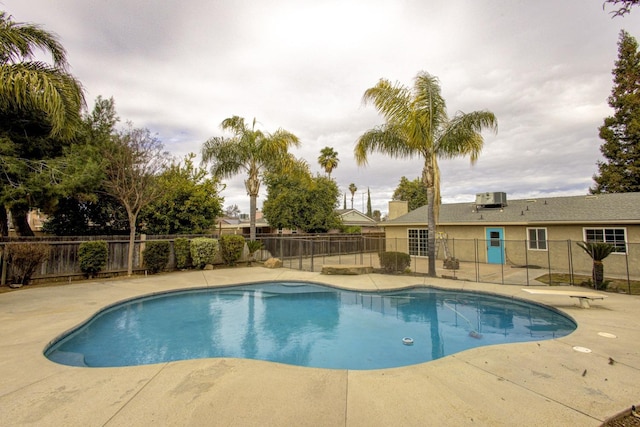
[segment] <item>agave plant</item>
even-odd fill
[[[599,289],[603,288],[604,274],[604,266],[602,261],[607,257],[615,250],[615,246],[609,243],[597,242],[576,242],[576,244],[584,250],[593,260],[592,275],[593,282],[595,289]]]

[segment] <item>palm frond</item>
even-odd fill
[[[58,40],[56,35],[44,30],[38,25],[14,22],[11,16],[4,12],[0,12],[0,63],[23,62],[33,59],[35,52],[35,48],[50,53],[55,67],[63,70],[67,68],[66,51]]]
[[[14,64],[0,64],[0,110],[7,111],[41,111],[45,115],[47,123],[51,126],[51,134],[67,138],[71,136],[81,121],[81,110],[85,104],[81,84],[71,75],[58,69],[41,62],[29,62]]]
[[[615,251],[615,246],[611,244],[602,242],[575,242],[581,248],[595,261],[601,261],[608,257],[611,253]]]
[[[392,85],[387,79],[381,79],[375,86],[366,90],[363,96],[363,104],[372,103],[388,123],[402,123],[410,112],[412,96],[410,89],[398,83]]]
[[[451,158],[463,156],[469,156],[473,164],[476,160],[483,148],[484,140],[480,132],[486,129],[497,132],[497,120],[492,112],[484,111],[475,111],[467,114],[458,112],[443,130],[443,132],[438,139],[438,142],[435,148],[440,158]]]
[[[369,153],[382,153],[397,158],[411,158],[420,154],[420,153],[407,144],[407,138],[402,132],[402,128],[391,125],[384,125],[379,127],[369,130],[359,137],[354,150],[354,154],[356,161],[359,165],[363,165],[367,164],[367,157]]]

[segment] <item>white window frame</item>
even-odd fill
[[[428,228],[407,228],[408,247],[408,251],[410,256],[420,256],[424,257],[428,256]]]
[[[546,227],[531,227],[527,229],[527,249],[533,251],[548,251],[548,232]],[[531,240],[531,232],[535,230],[536,236],[535,240]],[[544,238],[541,239],[540,232],[544,232]]]
[[[583,227],[583,238],[585,242],[601,242],[613,244],[616,248],[611,254],[627,254],[627,231],[626,227]],[[622,233],[623,240],[617,239],[620,230]]]

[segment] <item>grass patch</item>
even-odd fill
[[[636,294],[640,294],[640,280],[630,280],[629,283],[626,279],[612,278],[605,278],[605,282],[609,282],[606,291]],[[563,285],[571,285],[571,275],[564,273],[554,273],[550,275],[546,274],[538,277],[534,280],[550,285],[560,286]],[[593,289],[591,280],[591,276],[585,275],[573,275],[573,285],[582,286]]]

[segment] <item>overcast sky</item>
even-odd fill
[[[372,106],[362,106],[362,94],[382,77],[410,86],[419,70],[438,76],[450,115],[484,109],[494,112],[500,126],[497,134],[485,132],[485,148],[474,167],[465,159],[440,161],[443,202],[474,202],[476,192],[506,191],[508,199],[587,194],[600,158],[598,128],[612,111],[607,105],[620,29],[640,39],[640,7],[624,18],[612,18],[600,0],[194,0],[0,0],[0,6],[18,21],[36,23],[57,34],[67,50],[72,73],[83,83],[89,110],[98,95],[114,98],[120,118],[155,132],[172,154],[182,157],[190,152],[199,153],[204,141],[213,136],[225,136],[219,126],[223,119],[236,115],[258,122],[259,129],[270,133],[281,127],[297,135],[303,144],[293,154],[308,161],[313,172],[323,172],[316,161],[322,147],[331,146],[339,153],[340,164],[332,174],[344,194],[352,181],[358,187],[353,208],[366,211],[366,189],[370,188],[373,208],[387,212],[387,203],[403,175],[412,180],[421,174],[422,160],[401,161],[374,154],[366,167],[357,167],[352,152],[359,134],[383,122]],[[224,206],[236,204],[247,214],[249,203],[241,176],[226,182]]]

